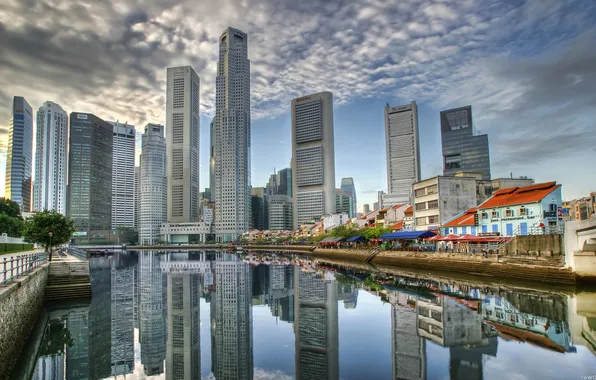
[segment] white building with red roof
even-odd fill
[[[547,233],[557,233],[561,230],[562,222],[562,198],[561,185],[554,182],[548,182],[522,187],[505,188],[496,192],[488,199],[478,206],[478,233],[498,233],[502,236],[527,235]],[[452,224],[454,220],[450,220],[444,225],[455,228]]]

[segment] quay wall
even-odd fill
[[[44,296],[48,275],[48,265],[46,264],[27,275],[14,281],[5,287],[0,288],[0,380],[8,379],[15,364],[18,359],[28,337],[36,323],[41,313],[44,300]]]
[[[515,236],[510,242],[506,243],[502,246],[501,251],[510,254],[539,254],[564,255],[564,250],[563,235],[551,234],[545,235],[525,235]]]

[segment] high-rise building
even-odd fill
[[[319,218],[323,215],[335,214],[335,171],[333,105],[333,94],[327,91],[315,94],[293,99],[291,103],[292,127],[292,164],[294,212],[294,227]]]
[[[215,119],[213,119],[210,124],[210,156],[209,171],[210,175],[209,186],[209,196],[208,198],[210,202],[215,202],[215,148],[216,150],[215,143],[215,136],[214,123]]]
[[[252,228],[254,228],[261,231],[269,229],[268,206],[268,202],[269,198],[264,187],[252,187],[251,190],[251,200]]]
[[[268,216],[269,223],[268,230],[293,230],[293,220],[292,209],[293,203],[292,198],[286,195],[274,195],[269,198],[269,209]]]
[[[251,179],[250,168],[251,125],[250,108],[250,62],[248,58],[248,44],[247,35],[239,30],[228,27],[219,38],[219,60],[216,81],[216,109],[214,121],[215,137],[215,210],[216,214],[215,218],[216,240],[222,242],[234,241],[240,235],[249,229],[251,222],[251,200],[250,189]]]
[[[271,196],[274,195],[278,194],[278,173],[277,173],[274,168],[274,173],[270,175],[268,183],[266,185],[266,189],[267,195]]]
[[[387,168],[387,183],[388,194],[392,196],[392,202],[395,204],[409,202],[412,184],[420,180],[420,156],[418,122],[418,112],[416,102],[412,101],[410,104],[394,107],[390,107],[388,103],[385,108],[385,126],[386,146]]]
[[[477,172],[482,174],[482,179],[487,180],[491,178],[490,165],[489,144],[487,135],[476,135],[473,125],[472,118],[472,106],[466,106],[440,112],[441,128],[442,153],[443,157],[443,176],[452,175],[458,172]]]
[[[112,229],[119,227],[133,227],[135,224],[134,214],[135,198],[134,194],[135,186],[135,179],[134,175],[135,167],[135,130],[134,126],[116,121],[110,122],[113,126],[113,143],[112,166]]]
[[[292,197],[292,168],[284,168],[278,172],[278,195],[286,195]]]
[[[364,204],[363,207],[363,213],[366,214],[370,213],[371,212],[370,205],[371,204]]]
[[[20,205],[21,212],[31,212],[32,172],[32,151],[33,137],[32,108],[24,98],[16,95],[13,99],[12,113],[9,127],[8,144],[5,177],[5,196]]]
[[[74,221],[75,229],[79,232],[79,236],[90,237],[90,232],[96,230],[111,230],[112,178],[113,126],[109,123],[92,114],[73,112],[70,116],[69,161],[68,175],[69,179],[69,190],[67,208],[67,215]]]
[[[357,204],[356,191],[353,177],[341,178],[341,190],[348,192],[351,197],[351,211],[349,212],[350,218],[357,216]]]
[[[33,211],[54,210],[62,214],[66,214],[66,196],[67,170],[68,118],[67,114],[58,104],[48,101],[43,104],[37,112],[36,135],[35,178]]]
[[[199,136],[200,132],[199,119],[200,79],[192,67],[188,66],[167,68],[167,90],[166,113],[167,139],[167,184],[168,188],[167,197],[167,220],[172,223],[199,222]]]
[[[134,365],[134,309],[133,298],[134,293],[130,290],[134,287],[134,267],[127,264],[123,255],[117,253],[113,256],[111,276],[111,360],[112,376],[124,375],[132,372]]]
[[[140,202],[139,223],[138,227],[139,235],[139,243],[151,245],[157,243],[160,238],[160,228],[161,224],[166,222],[167,218],[167,186],[166,143],[164,133],[164,126],[156,124],[147,124],[145,128],[145,132],[142,136],[142,152],[140,158]]]
[[[140,191],[141,175],[141,170],[140,166],[135,166],[134,171],[134,196],[133,194],[134,202],[134,227],[138,229],[139,227],[140,213],[141,195]]]
[[[346,213],[350,219],[356,217],[354,209],[352,194],[348,192],[341,189],[336,189],[336,213]]]

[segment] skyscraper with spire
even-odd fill
[[[219,58],[216,81],[216,109],[214,121],[215,143],[215,217],[216,240],[220,242],[226,242],[234,240],[240,235],[249,229],[251,220],[250,167],[251,126],[250,111],[250,62],[248,58],[248,46],[247,35],[239,30],[229,27],[219,37]]]

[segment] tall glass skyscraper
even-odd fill
[[[67,114],[58,104],[47,101],[37,111],[36,138],[35,179],[33,208],[35,211],[54,210],[62,214],[66,214],[67,155],[68,129],[68,119]]]
[[[350,217],[357,217],[357,203],[356,192],[354,183],[354,179],[352,177],[348,177],[346,178],[342,178],[341,181],[341,190],[351,194],[351,200],[352,198],[351,206],[351,210]]]
[[[6,166],[5,191],[5,197],[19,204],[21,212],[31,212],[32,174],[32,151],[33,137],[32,108],[24,98],[16,95],[13,100],[12,114],[9,127],[8,146]]]
[[[90,238],[90,232],[94,230],[110,230],[111,226],[112,178],[113,126],[109,123],[92,114],[74,112],[70,114],[69,171],[69,190],[67,214],[74,222],[76,230],[83,236]]]
[[[215,207],[216,239],[220,242],[228,242],[236,239],[250,228],[251,220],[251,198],[250,189],[251,179],[250,168],[251,125],[250,106],[250,62],[248,58],[248,44],[247,35],[238,29],[226,28],[219,39],[219,58],[216,81],[216,109],[214,121],[215,141]]]
[[[481,174],[483,179],[487,180],[491,178],[490,169],[490,161],[488,137],[486,134],[482,135],[475,135],[472,120],[472,106],[466,106],[440,112],[441,128],[441,134],[444,175],[452,175],[458,172],[476,172]]]

